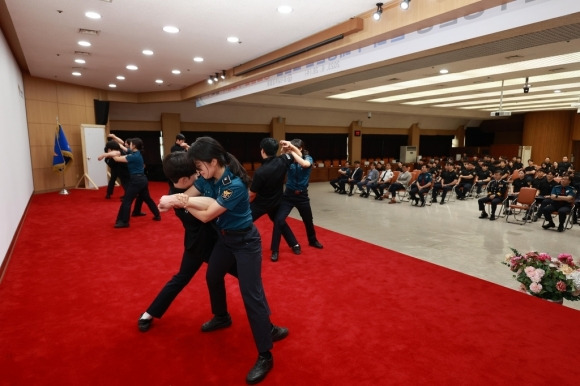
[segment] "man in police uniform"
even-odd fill
[[[502,179],[502,170],[497,168],[494,172],[494,178],[489,184],[487,190],[487,196],[483,197],[478,200],[479,209],[481,212],[480,219],[484,219],[488,217],[488,216],[485,210],[485,203],[490,202],[491,204],[491,216],[488,218],[492,221],[496,219],[495,214],[498,203],[499,205],[505,199],[507,192],[507,188],[508,186],[506,181]]]
[[[542,212],[546,222],[541,228],[547,229],[555,227],[554,223],[551,216],[552,212],[558,212],[559,220],[558,232],[563,232],[564,228],[564,224],[567,216],[570,212],[574,203],[576,193],[575,189],[570,186],[570,177],[566,174],[561,177],[560,185],[555,186],[552,190],[548,204],[544,207]]]
[[[292,164],[294,160],[291,155],[286,153],[276,157],[279,146],[278,142],[273,138],[264,138],[260,143],[261,155],[263,159],[262,166],[255,171],[250,189],[250,208],[252,213],[252,217],[254,222],[266,213],[273,223],[282,199],[284,182],[288,166]],[[280,230],[282,235],[293,252],[298,255],[301,254],[301,248],[297,240],[292,231],[285,221]],[[278,261],[278,245],[271,244],[271,261]]]
[[[428,170],[426,165],[422,165],[421,172],[418,176],[416,181],[412,185],[410,191],[410,198],[414,201],[414,205],[417,206],[419,201],[421,201],[421,206],[425,206],[425,200],[424,196],[428,193],[432,184],[432,177]]]

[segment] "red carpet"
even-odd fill
[[[580,323],[580,313],[379,247],[319,228],[319,239],[326,247],[321,251],[305,246],[300,257],[283,247],[278,263],[269,262],[269,250],[264,251],[263,280],[275,323],[291,328],[289,338],[274,345],[275,366],[263,385],[359,385],[458,384],[577,385],[580,369],[575,363],[576,330]],[[211,316],[203,268],[160,320],[156,320],[150,332],[140,333],[135,325],[138,317],[179,267],[183,242],[183,229],[173,213],[164,213],[162,223],[151,221],[151,216],[132,219],[130,229],[113,229],[119,203],[117,190],[115,199],[105,201],[103,191],[72,190],[68,197],[53,193],[34,196],[0,290],[0,385],[218,385],[241,384],[257,356],[235,279],[228,278],[229,309],[235,322],[231,328],[206,335],[200,332],[200,325]],[[269,245],[271,223],[265,218],[258,222],[265,245]],[[303,245],[307,244],[301,223],[290,219],[290,223]],[[166,191],[165,183],[151,183],[154,200]]]

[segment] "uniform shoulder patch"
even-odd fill
[[[227,189],[222,192],[221,197],[225,200],[227,200],[232,196],[233,192],[231,189]]]

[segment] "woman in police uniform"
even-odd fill
[[[186,193],[162,197],[159,206],[162,211],[175,207],[183,207],[202,222],[213,221],[218,231],[218,240],[210,257],[206,276],[214,318],[202,325],[202,331],[207,332],[231,326],[231,319],[227,309],[225,288],[223,284],[225,273],[236,263],[240,289],[254,338],[259,354],[258,359],[246,378],[246,383],[253,384],[262,381],[273,366],[273,358],[270,350],[273,346],[272,342],[285,338],[289,332],[286,328],[274,326],[269,319],[270,312],[262,284],[261,273],[262,252],[260,235],[253,223],[250,209],[248,187],[250,180],[246,172],[234,156],[227,152],[215,139],[208,137],[200,137],[193,143],[188,151],[188,157],[195,165],[201,176]]]

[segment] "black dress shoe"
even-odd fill
[[[497,217],[493,214],[492,214],[489,219],[490,221],[494,221],[496,218]]]
[[[246,382],[248,384],[256,384],[263,380],[266,376],[269,371],[273,368],[273,357],[270,357],[269,359],[262,356],[258,356],[258,358],[255,364],[248,374],[247,373]]]
[[[152,218],[152,220],[157,221],[161,221],[161,216],[159,215],[155,216]]]
[[[129,223],[121,222],[122,221],[117,221],[114,226],[114,228],[127,228],[129,227]]]
[[[271,259],[271,261],[276,262],[278,261],[278,252],[272,252]]]
[[[132,217],[139,217],[146,216],[146,213],[140,212],[136,213],[132,213]]]
[[[564,231],[564,227],[561,223],[558,227],[557,231],[559,232],[563,232]]]
[[[299,244],[296,244],[296,245],[292,247],[292,250],[294,254],[299,255],[301,254],[301,248]]]
[[[479,217],[480,219],[484,219],[488,217],[487,213],[483,212]]]
[[[215,316],[209,321],[203,324],[201,328],[201,332],[209,332],[229,327],[231,326],[232,322],[230,315],[228,314],[222,316]]]
[[[288,328],[272,325],[271,334],[273,343],[281,340],[287,337],[289,332]]]
[[[108,193],[105,197],[105,199],[110,199],[111,197]]]
[[[543,230],[544,229],[547,229],[552,228],[557,226],[552,222],[549,222],[549,223],[542,225]]]
[[[321,249],[323,248],[323,245],[318,241],[313,241],[315,242],[310,242],[309,245],[316,248]]]
[[[149,319],[145,319],[141,318],[138,321],[138,329],[142,332],[147,332],[150,328],[152,324],[153,320],[153,318]]]

